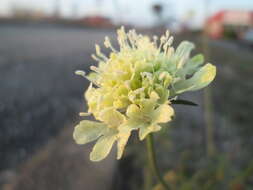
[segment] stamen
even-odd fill
[[[161,51],[161,49],[166,40],[166,38],[163,34],[163,36],[161,36],[160,40],[160,44],[158,48],[158,53],[162,52]]]
[[[166,30],[165,36],[168,38],[170,33],[169,30]]]
[[[106,36],[105,39],[104,44],[106,48],[110,48],[113,52],[117,52],[116,51],[112,45],[108,36]]]
[[[172,35],[168,40],[167,42],[169,45],[170,46],[171,46],[174,40],[174,37]]]
[[[94,66],[90,66],[90,69],[96,72],[96,73],[100,73],[100,72],[99,68]]]
[[[142,78],[146,78],[145,77],[149,80],[149,82],[153,81],[153,77],[152,73],[146,72],[142,72],[141,74]]]
[[[163,46],[164,54],[167,55],[168,50],[171,45],[173,41],[173,37],[171,37],[166,41],[168,42],[165,42]]]
[[[162,79],[166,76],[166,72],[162,72],[161,74],[160,72],[159,79],[160,80],[164,80]]]
[[[157,43],[158,37],[157,36],[153,36],[153,41],[156,48],[157,48]]]
[[[105,61],[99,58],[93,54],[90,56],[96,61],[98,62],[102,62]]]
[[[118,42],[120,46],[120,48],[124,48],[122,49],[129,47],[129,45],[127,41],[127,33],[126,35],[125,30],[123,26],[117,31],[118,37],[117,36]]]
[[[169,47],[167,53],[166,52],[167,57],[169,57],[174,54],[174,50],[175,51],[173,47]]]
[[[83,77],[86,78],[85,76],[85,72],[81,70],[77,70],[76,72],[75,70],[75,74]]]
[[[130,43],[133,49],[137,48],[136,47],[137,34],[136,34],[135,30],[130,30],[127,35]]]
[[[92,114],[88,112],[81,112],[80,111],[79,116],[90,116]]]
[[[100,47],[99,45],[95,44],[95,47],[97,56],[99,56],[100,57],[106,61],[109,59],[101,52]]]

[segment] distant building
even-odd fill
[[[224,37],[226,35],[234,35],[234,37],[239,38],[244,34],[244,32],[253,27],[253,11],[249,11],[229,10],[225,10],[219,12],[208,18],[206,22],[207,32],[210,37],[216,39]]]
[[[12,18],[17,19],[34,20],[42,20],[46,18],[47,18],[47,14],[42,11],[39,10],[17,9],[16,10],[12,12]]]
[[[105,17],[96,15],[97,16],[88,16],[81,20],[82,23],[88,26],[95,27],[109,27],[113,26],[113,24],[110,19]]]

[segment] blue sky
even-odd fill
[[[204,2],[209,1],[209,15],[217,11],[224,9],[240,9],[253,10],[253,0],[57,0],[61,3],[61,12],[63,16],[67,17],[71,17],[73,14],[73,6],[77,10],[75,14],[77,16],[83,16],[88,14],[101,13],[105,14],[111,17],[116,21],[122,20],[130,22],[135,24],[146,25],[151,25],[154,21],[154,17],[150,8],[153,3],[159,2],[167,4],[166,12],[173,14],[176,18],[181,20],[187,18],[190,12],[195,13],[191,16],[190,20],[193,25],[199,25],[202,23],[204,14]],[[54,9],[54,7],[56,0],[0,0],[0,14],[9,14],[11,5],[20,6],[32,9],[42,10],[50,14]]]

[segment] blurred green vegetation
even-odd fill
[[[217,189],[236,190],[253,189],[253,184],[248,183],[253,174],[253,161],[239,170],[238,169],[235,164],[232,163],[231,160],[226,157],[226,155],[220,155],[209,160],[203,163],[202,167],[196,168],[192,168],[190,163],[187,163],[188,160],[192,160],[189,158],[189,154],[185,153],[182,157],[181,164],[177,165],[175,169],[169,171],[165,174],[164,178],[170,186],[171,190],[215,190]],[[159,184],[152,189],[155,190],[163,190],[163,187]]]
[[[175,107],[176,117],[174,121],[169,124],[168,128],[163,128],[163,130],[155,135],[155,141],[159,167],[173,190],[249,190],[253,189],[253,163],[252,138],[253,130],[252,126],[253,122],[253,86],[252,80],[253,66],[252,68],[253,57],[252,50],[237,44],[231,44],[225,41],[214,41],[210,40],[208,43],[209,52],[210,56],[209,61],[217,66],[217,76],[211,87],[212,91],[211,97],[213,132],[213,141],[215,148],[215,153],[209,157],[207,154],[207,135],[205,131],[205,121],[203,111],[203,93],[198,94],[199,97],[195,99],[189,99],[199,104],[199,108],[191,107]],[[121,163],[127,164],[128,168],[131,165],[134,170],[125,174],[124,169],[120,167],[119,168],[127,178],[122,179],[124,189],[132,189],[159,190],[161,187],[154,178],[151,179],[146,161],[145,144],[139,143],[136,136],[133,136],[131,142],[134,146],[129,145],[126,154]],[[196,52],[204,52],[201,48],[202,39],[200,33],[188,33],[175,36],[176,41],[175,44],[183,40],[187,40],[195,42],[196,46]],[[197,117],[193,117],[191,112],[195,112],[199,114]],[[195,95],[188,95],[184,99],[195,97]],[[127,163],[124,160],[131,158]],[[118,175],[117,179],[122,178]]]

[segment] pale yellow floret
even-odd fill
[[[82,71],[76,71],[76,74],[87,78],[91,83],[85,94],[88,106],[88,113],[81,112],[79,116],[84,116],[92,114],[98,122],[83,120],[75,128],[73,137],[78,144],[84,144],[94,140],[98,140],[89,156],[92,161],[99,161],[105,158],[109,153],[114,143],[117,143],[117,159],[121,158],[132,130],[139,130],[139,137],[142,141],[148,134],[161,130],[161,124],[171,121],[175,113],[170,103],[171,99],[184,92],[198,90],[206,86],[212,82],[216,74],[216,67],[211,64],[203,65],[204,60],[202,55],[197,55],[190,59],[190,53],[194,47],[193,43],[186,41],[182,42],[175,50],[172,46],[173,38],[167,30],[164,35],[159,38],[154,35],[152,39],[147,36],[138,34],[133,29],[126,33],[123,26],[117,32],[117,39],[119,46],[119,51],[113,47],[109,37],[105,37],[104,45],[111,50],[108,57],[102,53],[99,45],[95,44],[96,54],[91,57],[98,62],[98,66],[92,66],[89,68],[93,71],[88,76]]]

